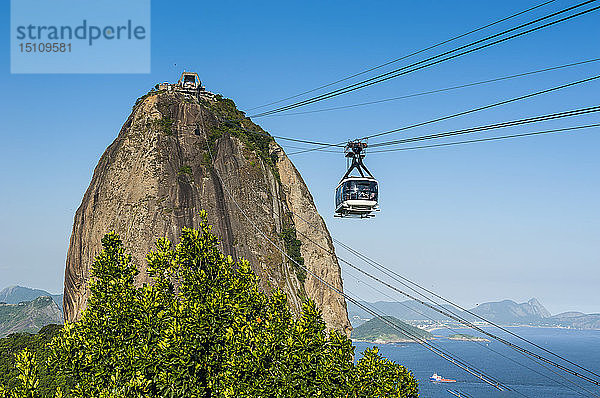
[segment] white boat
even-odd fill
[[[436,373],[435,373],[430,377],[430,381],[436,383],[455,383],[456,381],[457,380],[451,379],[447,379],[443,378]]]

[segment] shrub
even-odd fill
[[[152,122],[156,128],[160,131],[169,136],[174,134],[172,129],[173,123],[174,123],[172,119],[168,117],[162,117],[161,119],[157,119]]]
[[[56,388],[55,379],[55,374],[49,369],[45,360],[49,354],[48,343],[61,332],[62,325],[47,325],[40,330],[37,334],[23,333],[15,333],[0,339],[0,385],[4,385],[8,389],[15,389],[19,384],[19,370],[16,366],[18,353],[25,350],[36,356],[38,361],[37,366],[37,378],[39,381],[39,387],[36,392],[42,396],[54,396],[53,390]],[[2,393],[0,393],[0,398],[3,398]]]
[[[193,174],[192,168],[188,165],[184,165],[180,167],[178,174],[182,175],[185,174],[192,176]]]
[[[293,224],[284,227],[281,234],[287,254],[293,260],[291,265],[295,268],[298,279],[301,283],[304,283],[306,276],[306,272],[303,267],[304,263],[304,259],[301,254],[301,247],[302,243],[297,238],[296,230]]]

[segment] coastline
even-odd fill
[[[404,339],[384,340],[380,339],[370,340],[350,339],[354,343],[358,343],[379,344],[387,344],[408,343],[416,343],[418,344],[420,342],[410,339]],[[427,338],[424,340],[433,340],[436,338]]]
[[[550,329],[563,329],[567,330],[588,331],[600,331],[600,328],[577,328],[565,326],[555,325],[542,325],[520,324],[516,324],[504,325],[500,324],[498,325],[504,328],[527,328]],[[447,325],[454,330],[471,330],[473,329],[462,325],[458,326]],[[449,330],[443,326],[436,326],[430,328],[424,329],[430,332],[442,330]],[[494,327],[491,325],[475,325],[481,327]]]

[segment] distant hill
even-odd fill
[[[53,295],[48,292],[44,290],[25,287],[19,286],[10,286],[0,291],[0,303],[15,304],[25,301],[30,301],[34,300],[39,297],[46,296],[52,297],[52,298],[62,311],[62,294],[57,295]]]
[[[379,343],[404,342],[415,341],[379,318],[374,318],[357,327],[352,331],[351,338],[355,340]],[[429,332],[412,326],[405,323],[392,316],[385,316],[384,318],[391,323],[406,331],[410,334],[418,337],[422,339],[429,339],[433,337]]]
[[[527,302],[519,303],[509,300],[482,303],[469,311],[495,323],[506,325],[557,326],[584,329],[600,329],[600,314],[586,314],[579,312],[569,312],[552,315],[537,299],[533,298]],[[372,303],[363,302],[381,313],[392,316],[405,321],[449,321],[448,318],[412,300],[393,302],[380,301]],[[373,317],[350,301],[347,305],[349,318],[355,329]],[[476,317],[445,304],[444,308],[450,309],[470,321],[479,321]]]
[[[541,305],[537,299],[533,298],[526,303],[519,304],[511,300],[505,300],[498,302],[494,302],[484,303],[470,310],[474,313],[496,323],[507,324],[523,324],[538,323],[545,318],[551,317],[550,313],[546,308]]]
[[[63,319],[62,312],[58,306],[50,296],[43,296],[30,301],[21,302],[17,304],[0,304],[0,338],[12,333],[23,332],[37,333],[43,327],[50,324],[63,324]]]
[[[559,326],[568,327],[572,327],[582,329],[600,329],[600,314],[586,314],[579,312],[565,312],[560,314],[555,315],[546,320],[550,324],[554,324]]]

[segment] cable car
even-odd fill
[[[335,217],[345,217],[364,218],[375,217],[373,213],[380,210],[378,203],[379,190],[377,181],[363,163],[367,143],[360,140],[355,140],[348,143],[345,148],[345,155],[351,163],[347,171],[340,181],[336,189],[335,196]],[[355,170],[359,172],[360,176],[352,176],[351,173]]]

